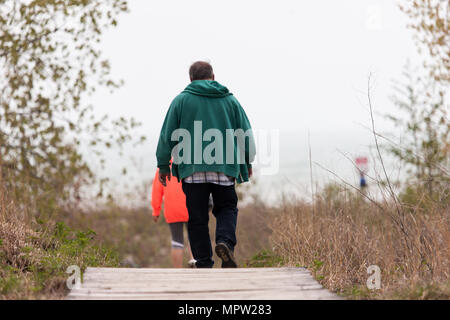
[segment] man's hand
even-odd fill
[[[170,172],[168,173],[163,173],[159,172],[159,180],[164,187],[168,186],[167,185],[166,180],[167,178],[169,182],[171,178],[171,176]]]
[[[159,216],[153,216],[153,220],[156,224],[158,222],[159,218]]]
[[[253,174],[252,167],[248,167],[248,174],[249,178],[251,178]]]

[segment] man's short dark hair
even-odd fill
[[[202,61],[198,61],[194,63],[193,63],[190,68],[189,70],[189,74],[192,81],[197,80],[201,80],[212,79],[213,77],[213,69],[211,65],[207,62]]]

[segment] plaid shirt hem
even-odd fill
[[[223,186],[229,186],[234,185],[235,179],[236,178],[228,176],[221,172],[195,172],[195,173],[183,179],[184,183],[210,183],[217,184]]]

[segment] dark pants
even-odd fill
[[[212,249],[208,226],[209,216],[209,195],[212,194],[213,202],[213,213],[216,218],[216,244],[223,242],[233,251],[236,244],[236,229],[238,209],[237,208],[237,197],[234,185],[230,186],[222,186],[210,183],[187,183],[183,182],[182,187],[186,197],[186,205],[189,213],[188,230],[188,235],[192,253],[198,268],[211,268],[215,262],[212,259]]]

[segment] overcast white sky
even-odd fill
[[[149,142],[141,148],[128,151],[143,164],[138,175],[143,180],[154,176],[156,143],[163,119],[171,101],[188,83],[188,68],[193,61],[208,59],[212,64],[218,81],[229,88],[240,101],[247,113],[254,129],[278,129],[281,133],[281,165],[280,176],[260,179],[260,184],[272,186],[264,191],[272,194],[279,188],[275,185],[287,178],[302,186],[308,184],[309,178],[307,135],[309,129],[314,160],[347,177],[354,177],[351,165],[337,150],[348,152],[353,155],[365,153],[372,142],[370,134],[363,126],[369,126],[369,121],[364,94],[369,72],[373,73],[373,97],[375,110],[381,113],[392,110],[393,106],[388,97],[392,92],[392,80],[398,77],[408,58],[416,60],[416,52],[411,33],[406,27],[406,19],[393,0],[311,0],[307,1],[289,0],[247,0],[243,1],[189,0],[154,1],[130,0],[131,12],[120,17],[118,27],[106,33],[102,44],[104,55],[111,60],[113,75],[126,81],[124,87],[112,94],[106,91],[98,91],[92,101],[100,114],[133,116],[143,123],[142,131],[148,136]],[[117,170],[128,163],[125,159],[114,163]],[[323,172],[315,168],[315,177],[320,180]],[[387,129],[384,123],[379,122],[380,129]]]

